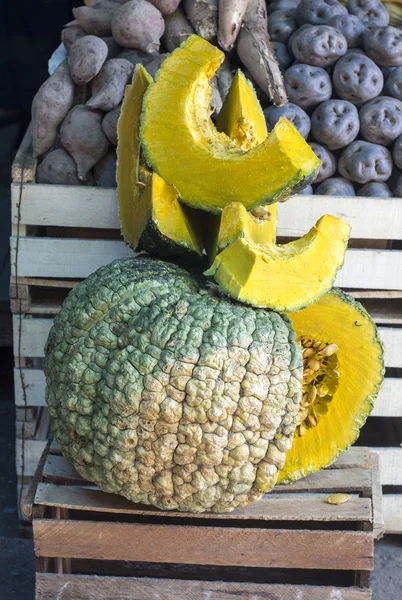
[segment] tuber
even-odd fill
[[[87,34],[101,37],[104,36],[110,36],[112,32],[111,26],[113,11],[109,9],[96,9],[84,6],[84,7],[73,8],[74,17],[82,28]]]
[[[161,13],[161,14],[165,16],[174,13],[178,7],[181,1],[182,0],[149,0]]]
[[[183,0],[184,9],[186,14],[197,34],[208,41],[212,42],[216,40],[218,32],[218,0]]]
[[[122,48],[117,43],[114,39],[114,38],[110,36],[106,36],[106,37],[101,38],[106,44],[108,48],[108,51],[107,60],[114,58],[115,58],[119,55],[122,50]]]
[[[165,31],[162,40],[163,46],[170,52],[181,45],[188,37],[194,33],[193,28],[180,6],[178,9],[172,14],[165,17]]]
[[[132,49],[124,49],[119,53],[118,58],[127,59],[134,67],[138,64],[143,64],[144,66],[150,62],[154,59],[156,53],[149,54],[140,50]]]
[[[121,105],[119,105],[105,115],[102,122],[102,127],[104,132],[108,138],[111,143],[115,146],[117,146],[118,139],[117,136],[117,126],[121,111]]]
[[[63,149],[59,148],[47,154],[41,164],[38,166],[36,174],[36,182],[46,184],[71,185],[82,185],[82,182],[78,176],[76,163],[69,153]]]
[[[215,75],[210,81],[210,83],[212,90],[211,104],[212,116],[215,117],[218,115],[222,107],[223,103],[219,88],[218,81]]]
[[[159,69],[162,63],[169,55],[169,53],[166,53],[155,56],[150,62],[147,63],[145,68],[149,75],[153,78],[155,78],[156,73]]]
[[[101,111],[89,109],[86,105],[76,105],[68,114],[61,127],[60,134],[60,140],[62,145],[71,155],[74,159],[77,165],[79,178],[84,182],[87,177],[88,173],[94,166],[108,151],[110,147],[109,141],[102,128],[102,121],[103,115]]]
[[[65,47],[68,53],[75,40],[76,41],[81,38],[86,36],[86,34],[82,28],[78,24],[78,22],[73,22],[67,25],[62,31],[61,40]]]
[[[116,174],[117,161],[116,150],[111,150],[94,166],[94,176],[96,185],[103,187],[117,187]]]
[[[70,75],[70,69],[66,59],[59,66],[53,75],[42,84],[34,98],[32,105],[32,136],[33,154],[34,158],[39,157],[49,150],[56,140],[57,136],[57,129],[59,125],[65,118],[73,103],[74,97],[74,84]]]
[[[285,104],[287,100],[286,92],[282,76],[267,30],[267,22],[266,5],[264,0],[249,0],[249,1],[242,28],[237,39],[237,53],[240,59],[249,71],[252,77],[263,91],[270,97],[276,106],[281,106]]]
[[[218,41],[220,45],[224,50],[228,51],[232,49],[239,33],[249,1],[250,0],[219,0],[219,20]]]
[[[131,48],[136,48],[148,53],[159,52],[160,40],[164,32],[165,26],[163,18],[159,10],[152,4],[145,0],[132,0],[123,5],[114,13],[112,21],[112,33],[114,38],[121,46]]]
[[[129,61],[119,58],[107,60],[99,73],[92,81],[92,96],[86,103],[88,107],[102,110],[108,112],[117,106],[122,100],[126,86],[133,73],[133,66]]]
[[[221,98],[224,100],[228,93],[232,83],[234,77],[231,68],[229,57],[226,57],[224,61],[221,65],[216,73],[216,77]]]
[[[72,78],[77,84],[89,82],[98,74],[104,63],[107,58],[108,52],[108,45],[101,39],[94,36],[85,36],[74,43],[71,48],[69,57],[70,61],[71,73]]]

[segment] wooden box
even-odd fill
[[[381,494],[377,457],[366,448],[352,448],[341,456],[333,467],[288,486],[278,486],[260,501],[228,514],[191,514],[163,511],[147,506],[133,504],[121,497],[103,492],[82,480],[53,444],[46,448],[32,483],[24,508],[27,518],[32,519],[36,559],[36,600],[120,600],[208,600],[238,598],[288,600],[370,600],[370,572],[373,568],[374,540],[382,535]],[[351,496],[349,501],[339,506],[327,504],[326,497],[335,492],[345,492]]]
[[[45,407],[44,395],[45,383],[42,367],[44,345],[54,317],[60,309],[61,303],[72,287],[99,267],[119,257],[134,255],[121,239],[117,210],[115,189],[35,184],[36,161],[31,157],[29,129],[13,165],[11,258],[12,266],[11,296],[14,315],[15,394],[17,408]],[[378,325],[386,348],[385,358],[387,376],[371,419],[379,419],[380,423],[375,422],[376,438],[369,441],[380,455],[381,477],[387,493],[384,498],[386,531],[402,534],[402,496],[396,486],[402,486],[402,430],[400,426],[402,411],[402,198],[385,199],[353,197],[299,196],[279,206],[278,234],[281,242],[301,236],[325,213],[331,213],[349,222],[352,227],[352,237],[344,266],[337,278],[336,285],[350,292],[364,304]],[[31,478],[47,440],[17,438],[17,469],[21,481]]]

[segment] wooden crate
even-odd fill
[[[278,600],[296,600],[304,598],[311,600],[367,600],[371,598],[369,578],[373,567],[374,539],[382,535],[381,492],[376,457],[366,448],[354,448],[343,454],[332,468],[290,485],[277,487],[260,501],[228,514],[191,514],[163,511],[147,506],[133,504],[121,497],[105,493],[83,481],[53,445],[46,448],[31,486],[24,509],[33,526],[37,570],[36,577],[36,600],[118,599],[134,600],[202,600],[218,598],[274,598]],[[347,492],[352,498],[341,506],[328,505],[324,498],[335,492]]]
[[[44,345],[53,318],[70,289],[93,271],[119,257],[134,255],[120,237],[115,189],[34,184],[36,164],[30,153],[30,135],[28,130],[13,166],[11,259],[12,265],[11,295],[14,314],[14,338],[16,398],[17,408],[44,406],[44,376],[41,367]],[[279,206],[278,234],[282,240],[301,236],[326,212],[346,219],[352,226],[352,237],[344,266],[335,283],[351,293],[365,305],[378,325],[386,348],[387,377],[373,414],[383,420],[392,419],[396,423],[402,416],[402,198],[381,199],[353,197],[345,198],[301,196]],[[392,490],[402,485],[402,448],[398,442],[385,438],[374,443],[380,454],[382,479],[387,491],[385,499],[385,519],[387,532],[402,533],[402,496]],[[25,475],[32,476],[45,444],[45,440],[26,440],[28,458]]]

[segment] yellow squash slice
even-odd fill
[[[219,214],[224,207],[234,201],[242,203],[247,209],[285,199],[312,180],[319,165],[319,160],[291,123],[284,119],[280,120],[274,130],[261,144],[248,150],[242,149],[225,134],[218,132],[210,117],[211,113],[210,104],[211,89],[209,81],[224,59],[224,54],[218,49],[199,37],[192,35],[163,62],[156,79],[145,95],[141,124],[141,140],[147,162],[165,180],[177,188],[181,201],[195,208]]]
[[[279,476],[279,482],[291,482],[330,465],[337,457],[355,441],[371,410],[382,384],[384,374],[383,347],[374,323],[368,313],[355,299],[339,290],[333,289],[316,302],[301,311],[288,314],[290,320],[303,349],[304,376],[303,387],[304,392],[299,417],[299,423],[292,446],[287,455],[285,465]]]
[[[134,73],[132,85],[127,87],[118,126],[118,167],[117,171],[119,215],[123,235],[126,243],[136,250],[145,250],[151,253],[166,256],[187,253],[202,255],[203,245],[198,227],[199,217],[191,214],[195,211],[181,205],[178,200],[177,190],[156,174],[151,174],[139,166],[141,150],[139,135],[141,109],[145,91],[153,81],[142,65],[138,65]]]

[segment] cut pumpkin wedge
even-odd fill
[[[139,135],[141,110],[144,94],[152,79],[141,64],[135,68],[132,84],[127,87],[118,126],[118,163],[117,174],[118,188],[117,193],[120,222],[124,239],[134,250],[144,250],[153,254],[168,256],[188,253],[201,255],[203,248],[202,238],[199,228],[199,215],[195,216],[189,208],[179,204],[177,190],[157,175],[140,166],[141,149]]]
[[[383,347],[375,325],[367,311],[353,298],[334,288],[315,303],[301,311],[287,314],[303,349],[304,364],[303,398],[299,416],[299,423],[292,446],[287,455],[285,465],[279,476],[278,482],[284,483],[294,481],[328,466],[346,449],[354,442],[372,409],[384,377]]]
[[[181,201],[195,208],[218,214],[227,205],[234,201],[242,203],[248,210],[260,205],[284,200],[312,180],[319,165],[318,158],[290,122],[285,119],[280,120],[270,135],[258,146],[245,151],[217,129],[211,119],[210,101],[211,93],[210,80],[224,59],[224,53],[199,37],[192,35],[164,61],[157,75],[155,83],[150,86],[145,96],[141,121],[141,140],[147,162],[152,169],[178,190]]]
[[[247,226],[253,231],[252,216],[246,213],[243,216],[243,236],[237,235],[237,239],[217,255],[212,265],[205,275],[213,277],[224,292],[234,299],[254,306],[289,312],[299,310],[314,302],[329,290],[333,285],[337,272],[342,266],[350,232],[350,226],[345,222],[330,215],[323,216],[305,236],[286,245],[260,244],[253,237],[253,233],[247,233]],[[226,211],[236,210],[228,207]],[[242,209],[237,208],[239,215]],[[218,244],[223,244],[222,239]]]

